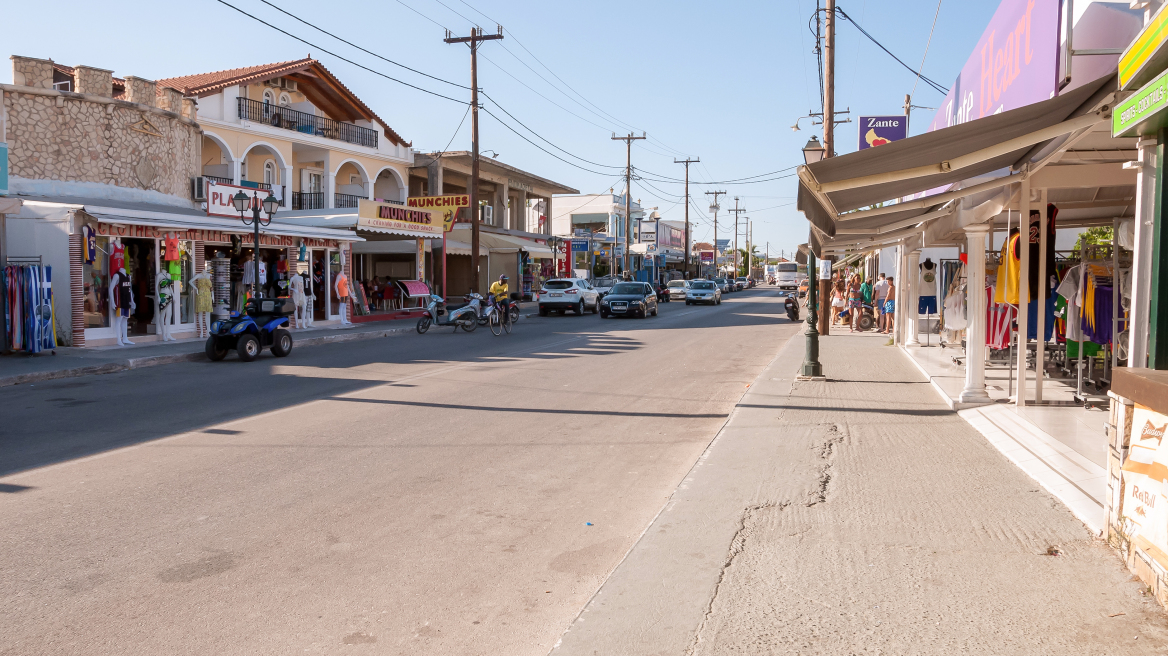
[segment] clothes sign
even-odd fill
[[[859,138],[858,149],[862,150],[882,145],[907,138],[908,134],[908,118],[902,115],[895,116],[860,116],[859,121]]]

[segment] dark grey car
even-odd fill
[[[636,316],[643,318],[650,316],[656,316],[658,312],[658,304],[656,292],[649,283],[639,282],[620,282],[613,286],[612,290],[600,300],[600,313],[602,318],[606,318],[611,315],[616,316]]]

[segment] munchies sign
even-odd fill
[[[443,234],[442,214],[438,211],[413,208],[404,206],[361,199],[358,206],[358,228],[364,227],[376,230],[385,230],[422,238],[441,238]]]

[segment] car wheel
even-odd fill
[[[205,347],[205,352],[208,358],[212,361],[220,361],[226,356],[228,349],[221,346],[218,342],[217,338],[212,336],[208,338]]]
[[[274,356],[281,357],[286,357],[291,353],[293,346],[293,340],[290,332],[284,328],[280,328],[275,331],[273,335],[273,343],[270,350]]]
[[[600,310],[600,306],[599,299],[594,301],[594,302],[590,310],[592,314],[597,314]]]
[[[549,313],[548,309],[541,306],[538,308],[538,312],[539,316],[545,317],[549,315]]]
[[[652,316],[656,317],[657,315],[658,317],[658,309],[656,305],[655,305],[652,311]]]
[[[258,356],[261,350],[258,339],[253,334],[243,334],[238,339],[236,349],[241,360],[245,362],[250,362],[255,360]]]
[[[691,301],[687,299],[686,302],[686,304],[687,306],[691,305]]]
[[[583,316],[584,312],[584,302],[582,298],[576,306],[575,311],[576,315]]]

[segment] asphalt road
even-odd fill
[[[274,654],[278,653],[545,654],[654,518],[746,389],[798,327],[786,320],[778,293],[764,289],[729,295],[718,308],[663,304],[660,317],[639,320],[567,316],[524,319],[509,336],[432,329],[430,333],[304,349],[281,361],[266,355],[258,362],[191,363],[0,389],[0,654]]]

